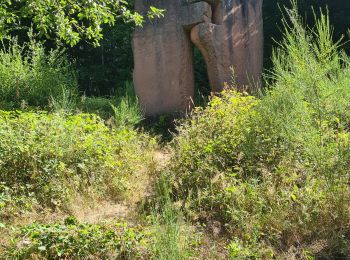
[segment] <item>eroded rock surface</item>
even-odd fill
[[[180,0],[136,0],[135,9],[142,13],[146,12],[150,5],[166,10],[165,17],[154,21],[148,21],[143,27],[136,30],[133,39],[134,61],[134,85],[143,110],[146,115],[155,115],[168,112],[182,112],[188,110],[191,105],[191,98],[194,94],[193,43],[199,48],[206,62],[211,88],[214,93],[221,90],[224,82],[230,81],[231,75],[230,67],[233,66],[237,79],[237,86],[241,87],[251,82],[259,82],[262,66],[262,45],[263,41],[262,30],[262,0],[210,0],[198,2],[192,2]]]

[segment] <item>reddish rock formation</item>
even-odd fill
[[[224,82],[230,81],[231,75],[230,66],[234,68],[237,80],[237,86],[248,85],[249,82],[259,82],[262,66],[262,42],[263,44],[261,8],[262,0],[210,0],[192,3],[180,0],[152,0],[148,1],[142,0],[136,0],[135,9],[141,13],[145,12],[149,6],[153,5],[166,10],[165,17],[154,21],[148,21],[143,27],[136,30],[133,39],[134,61],[135,65],[134,72],[134,85],[143,110],[146,115],[155,115],[167,112],[182,112],[189,109],[194,92],[193,49],[192,42],[199,48],[206,62],[211,88],[214,93],[221,90]]]

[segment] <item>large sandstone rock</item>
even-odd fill
[[[224,82],[230,82],[232,77],[231,67],[234,69],[237,87],[242,88],[249,85],[251,88],[259,85],[262,68],[263,55],[263,51],[262,5],[262,0],[224,0],[213,6],[213,17],[212,22],[199,24],[194,27],[191,32],[191,38],[194,44],[198,47],[206,61],[209,79],[212,91],[217,92],[223,89]]]
[[[211,9],[209,4],[202,2],[191,4],[185,4],[179,0],[148,1],[140,0],[136,0],[135,9],[141,13],[146,11],[150,5],[154,5],[160,8],[166,9],[165,17],[154,21],[148,22],[141,28],[137,28],[133,38],[134,64],[134,83],[136,92],[139,98],[143,110],[146,115],[154,115],[167,112],[185,111],[191,105],[190,98],[194,93],[193,52],[189,31],[194,25],[211,19]]]
[[[230,66],[233,66],[236,73],[238,86],[248,85],[249,81],[259,82],[262,63],[262,25],[261,8],[262,0],[210,0],[191,3],[184,0],[136,0],[135,9],[142,13],[146,12],[150,4],[166,10],[165,17],[154,21],[149,21],[141,28],[136,29],[133,39],[134,61],[134,85],[143,110],[146,115],[155,115],[167,112],[183,112],[189,109],[194,92],[193,49],[192,42],[200,49],[207,64],[208,73],[212,90],[216,92],[221,90],[224,82],[230,80],[231,76]]]

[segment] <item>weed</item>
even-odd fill
[[[40,259],[79,259],[83,258],[96,259],[106,258],[121,259],[129,259],[142,258],[148,255],[147,246],[149,242],[149,232],[138,226],[131,227],[125,222],[117,222],[110,224],[89,224],[79,223],[73,216],[65,219],[64,223],[52,224],[42,224],[34,223],[20,229],[16,237],[4,252],[3,257],[15,259],[39,258]]]
[[[170,196],[171,191],[167,181],[162,176],[158,183],[157,195],[158,203],[154,208],[152,219],[153,225],[155,229],[155,233],[154,253],[157,259],[163,259],[161,260],[169,259],[174,260],[181,259],[185,259],[189,257],[189,252],[188,235],[184,229],[185,225],[179,211],[175,209],[171,201]]]

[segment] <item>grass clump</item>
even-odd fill
[[[50,224],[42,224],[34,223],[24,227],[17,231],[17,236],[13,239],[12,243],[3,249],[3,257],[14,259],[96,259],[142,259],[151,253],[147,250],[150,242],[150,232],[139,226],[131,226],[124,222],[119,221],[114,223],[94,224],[79,223],[73,216],[65,219],[64,223]]]
[[[78,86],[76,74],[72,65],[68,60],[63,49],[57,49],[46,52],[44,46],[36,41],[30,36],[30,41],[24,45],[20,45],[16,39],[10,39],[2,42],[2,47],[0,50],[0,91],[1,107],[7,109],[22,108],[28,106],[32,106],[44,108],[49,106],[52,100],[54,104],[58,104],[60,100],[67,99],[66,95],[76,95]]]
[[[180,211],[173,206],[171,199],[171,190],[168,182],[162,175],[157,183],[156,196],[156,202],[153,206],[153,211],[151,217],[154,233],[153,252],[157,259],[163,260],[188,259],[191,255],[191,243],[194,241],[191,241],[192,230],[187,226]]]
[[[131,82],[125,82],[124,87],[117,96],[115,102],[111,106],[113,110],[113,114],[115,122],[118,127],[123,127],[134,126],[141,122],[143,118],[138,99],[135,93],[133,85]]]
[[[195,110],[191,118],[182,123],[178,128],[179,133],[173,143],[174,155],[169,170],[172,174],[174,184],[173,188],[175,196],[182,204],[185,213],[193,219],[207,222],[211,220],[219,221],[233,241],[227,246],[228,254],[234,259],[239,258],[343,257],[350,254],[350,243],[348,235],[350,231],[350,188],[348,184],[350,156],[349,108],[350,104],[350,65],[349,58],[339,50],[339,43],[332,43],[332,30],[327,16],[323,15],[317,20],[315,28],[305,28],[295,7],[287,11],[288,15],[284,40],[274,54],[273,60],[274,66],[266,94],[259,99],[254,97],[228,90],[220,97],[213,98],[208,108]]]
[[[151,151],[155,143],[153,139],[146,135],[127,128],[119,129],[107,127],[102,119],[92,114],[79,114],[73,115],[58,113],[36,112],[12,112],[0,111],[0,133],[1,137],[0,148],[0,181],[6,189],[1,195],[11,194],[12,198],[17,193],[35,198],[41,206],[65,208],[76,194],[83,196],[117,199],[123,197],[128,188],[128,178],[136,172],[146,167],[150,162]],[[9,203],[9,207],[3,205],[0,213],[3,217],[11,207]]]
[[[83,96],[77,106],[79,110],[90,113],[95,113],[99,115],[105,119],[109,119],[113,118],[113,123],[115,127],[121,128],[130,127],[134,127],[142,121],[143,117],[139,104],[138,99],[135,93],[133,86],[131,82],[126,81],[122,87],[119,90],[116,96],[107,98],[105,97],[87,97]]]

